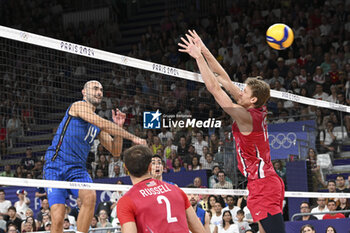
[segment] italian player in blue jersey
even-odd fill
[[[161,157],[158,155],[156,154],[152,156],[151,165],[151,170],[150,174],[152,177],[153,178],[176,186],[178,185],[172,182],[163,180],[162,174],[163,174],[164,169],[163,165],[163,161]]]
[[[114,156],[120,156],[122,149],[122,138],[130,140],[136,144],[146,144],[145,140],[127,132],[122,127],[125,120],[125,115],[118,110],[113,112],[113,122],[103,119],[95,113],[96,107],[101,103],[103,96],[103,86],[97,81],[93,80],[87,82],[82,90],[83,100],[75,102],[68,108],[64,117],[57,130],[51,145],[48,149],[45,156],[44,177],[47,180],[55,180],[77,182],[93,182],[86,168],[87,157],[95,138],[98,138],[101,144]],[[81,199],[82,203],[77,221],[77,232],[88,232],[89,226],[94,213],[96,198],[96,194],[94,190],[58,189],[50,187],[47,191],[48,198],[51,209],[51,217],[52,223],[51,228],[51,232],[63,232],[63,224],[65,213],[65,204],[67,196],[70,194]]]

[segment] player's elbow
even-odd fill
[[[207,85],[207,89],[210,93],[214,95],[214,94],[220,92],[218,91],[222,90],[218,83],[216,81],[215,83]]]

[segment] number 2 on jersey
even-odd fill
[[[166,204],[167,219],[168,223],[178,222],[176,221],[178,221],[176,217],[171,217],[171,206],[169,200],[165,196],[161,195],[160,194],[157,198],[158,204],[162,204],[164,200],[165,206]]]

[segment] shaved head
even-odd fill
[[[102,88],[102,85],[99,81],[95,80],[91,80],[87,82],[84,84],[84,89],[85,89],[94,84],[99,84]]]
[[[101,103],[103,96],[103,89],[102,85],[99,81],[95,80],[91,80],[87,82],[86,82],[82,91],[83,97],[84,100],[90,103],[94,106],[96,107]]]

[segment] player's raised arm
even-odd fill
[[[186,34],[188,41],[182,38],[184,44],[180,43],[178,45],[184,49],[179,49],[180,52],[185,52],[194,58],[195,58],[204,82],[208,90],[214,97],[216,101],[223,109],[227,113],[237,122],[242,132],[251,132],[252,128],[252,119],[249,113],[245,108],[238,104],[234,104],[230,98],[226,93],[220,86],[213,73],[210,69],[204,58],[201,53],[200,46],[192,41],[192,37]]]
[[[113,139],[109,134],[104,131],[101,131],[98,137],[101,143],[113,156],[118,157],[119,157],[122,151],[123,142],[123,138],[120,136],[115,136]],[[112,110],[112,118],[114,123],[121,127],[123,127],[125,121],[126,115],[127,114],[123,113],[118,109],[115,110],[117,111]]]
[[[137,144],[141,144],[145,145],[146,141],[128,132],[121,127],[116,124],[105,119],[97,115],[92,109],[90,105],[86,102],[81,101],[79,102],[75,102],[71,107],[69,114],[73,116],[81,118],[86,121],[94,125],[95,125],[101,129],[101,131],[104,131],[111,135],[115,136],[119,136],[127,139],[132,141]]]
[[[216,74],[215,76],[218,81],[230,94],[237,102],[238,96],[239,98],[240,89],[233,83],[232,82],[228,74],[227,73],[205,45],[197,33],[193,30],[188,30],[188,31],[193,39],[194,43],[197,43],[200,47],[202,53],[206,60],[211,71],[215,73]]]

